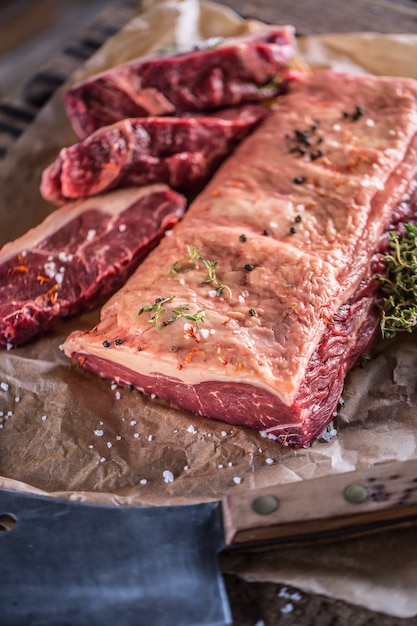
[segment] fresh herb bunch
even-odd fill
[[[412,332],[417,325],[417,225],[406,224],[406,231],[400,239],[396,233],[390,233],[390,252],[386,253],[382,260],[386,268],[386,274],[376,276],[380,282],[383,296],[381,328],[383,337],[390,338],[400,331]]]

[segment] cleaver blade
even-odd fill
[[[227,550],[269,549],[271,545],[279,546],[320,540],[333,541],[397,526],[417,523],[417,459],[408,462],[380,464],[368,469],[279,485],[252,491],[238,491],[219,502],[170,506],[114,506],[93,504],[0,490],[0,559],[2,574],[0,589],[0,624],[10,626],[159,626],[231,626],[232,618],[219,565],[219,554]]]

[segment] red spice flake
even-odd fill
[[[190,325],[184,329],[184,336],[188,337],[195,340],[198,344],[200,341],[200,340],[195,331],[195,327],[191,325]]]
[[[320,314],[320,318],[324,320],[326,324],[326,325],[333,326],[334,326],[334,321],[330,315],[325,311],[325,307],[321,307]]]
[[[51,279],[48,277],[38,274],[37,277],[37,279],[41,285],[45,283],[50,282]]]
[[[199,354],[203,356],[205,356],[205,352],[203,350],[196,348],[194,348],[188,353],[187,358],[187,362],[190,363],[194,355]]]
[[[214,197],[218,197],[220,194],[221,193],[217,190],[215,190],[211,192],[211,196]]]
[[[228,362],[228,359],[226,353],[225,355],[226,350],[219,344],[216,344],[215,348],[218,355],[219,355],[218,358],[225,366]]]
[[[79,361],[80,366],[83,366],[84,365],[86,361],[86,357],[84,357],[86,356],[82,357]]]
[[[57,301],[59,285],[56,282],[46,293],[36,298],[35,303],[39,306],[48,299],[52,305]]]
[[[242,364],[239,362],[238,362],[235,369],[236,369],[237,372],[241,371],[242,367]]]
[[[13,271],[21,273],[25,273],[28,272],[28,267],[25,265],[21,264],[21,265],[13,267],[12,270]]]

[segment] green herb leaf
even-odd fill
[[[381,328],[383,337],[391,337],[400,331],[412,332],[417,325],[417,225],[407,224],[405,234],[400,238],[394,233],[390,233],[390,251],[383,257],[382,261],[386,267],[386,274],[376,276],[381,283],[381,290],[383,295]]]

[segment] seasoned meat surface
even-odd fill
[[[102,309],[101,323],[89,333],[73,333],[62,346],[68,356],[75,356],[88,368],[101,375],[137,386],[146,393],[154,393],[184,408],[203,415],[264,430],[288,444],[305,445],[331,420],[346,372],[374,340],[379,324],[371,262],[400,203],[407,205],[402,214],[409,219],[415,210],[406,195],[417,173],[417,84],[412,80],[358,76],[324,71],[295,77],[290,92],[281,98],[272,114],[236,150],[193,203],[183,221],[164,239],[127,283]]]

